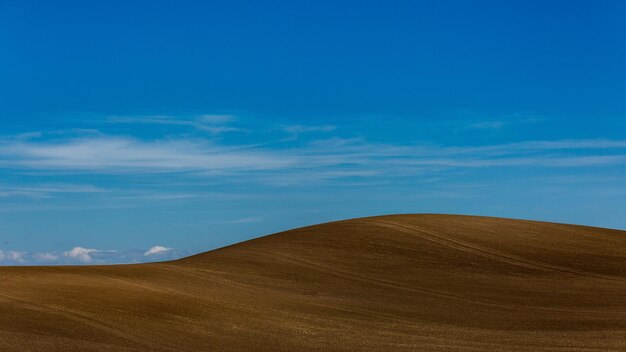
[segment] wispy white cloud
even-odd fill
[[[290,149],[279,149],[263,146],[222,146],[204,140],[168,139],[146,141],[127,137],[109,136],[79,138],[44,141],[30,141],[6,140],[0,143],[0,167],[63,172],[86,172],[104,174],[183,172],[192,172],[201,175],[230,177],[234,175],[249,176],[257,180],[267,180],[272,175],[286,183],[288,178],[313,180],[317,177],[319,181],[355,177],[402,177],[444,168],[528,167],[593,167],[622,164],[626,164],[626,140],[582,140],[530,141],[493,145],[469,146],[441,146],[429,144],[405,144],[371,143],[359,138],[315,140]],[[0,197],[19,196],[43,197],[56,193],[93,193],[103,191],[93,186],[52,185],[32,187],[8,187],[0,185]],[[190,197],[192,193],[176,192],[175,197]]]
[[[0,168],[45,172],[90,173],[109,175],[135,174],[178,173],[183,177],[187,173],[200,177],[211,177],[215,183],[244,181],[286,185],[307,182],[370,178],[378,180],[440,172],[446,169],[470,169],[494,167],[538,167],[553,168],[594,167],[626,164],[626,140],[597,139],[530,141],[488,145],[454,146],[423,143],[373,143],[361,138],[331,138],[299,141],[287,148],[270,144],[226,145],[200,138],[173,137],[149,140],[116,135],[88,134],[82,137],[35,140],[8,138],[0,141]],[[59,185],[7,187],[0,185],[0,197],[22,196],[45,197],[55,193],[100,192],[98,188],[86,186],[63,186]],[[283,131],[291,133],[318,132],[332,132],[333,126],[294,126],[283,126]],[[232,121],[232,117],[219,115],[197,117],[193,124],[201,120],[203,125],[219,127]],[[165,117],[137,118],[146,123],[178,124],[191,122],[186,120],[182,122]],[[195,193],[178,190],[170,195],[159,195],[164,199],[194,198]]]
[[[48,198],[55,194],[78,193],[84,194],[89,193],[101,193],[106,191],[102,189],[91,185],[59,184],[47,184],[34,186],[4,185],[0,184],[0,198],[15,197],[44,198]]]
[[[0,144],[0,167],[23,168],[55,170],[95,171],[105,173],[184,171],[203,170],[219,171],[241,169],[248,170],[260,170],[287,167],[294,162],[293,157],[265,151],[241,150],[219,146],[200,140],[172,140],[144,141],[131,138],[108,136],[110,137],[86,138],[41,142],[7,142]]]

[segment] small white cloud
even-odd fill
[[[162,246],[157,245],[152,247],[147,251],[144,254],[144,256],[159,255],[170,251],[174,249]]]
[[[88,185],[48,185],[30,186],[8,185],[0,184],[0,198],[19,197],[23,197],[45,199],[57,194],[70,193],[91,193],[104,192],[104,190]]]
[[[79,261],[85,263],[90,263],[93,259],[91,255],[92,253],[96,253],[100,251],[95,249],[91,249],[80,247],[74,247],[72,250],[64,252],[63,255],[66,257],[78,260]]]

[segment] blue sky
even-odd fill
[[[289,228],[352,217],[396,213],[463,213],[565,222],[626,229],[626,3],[619,1],[416,1],[219,2],[113,1],[104,2],[3,0],[0,6],[0,264],[85,264],[148,261],[180,257]]]

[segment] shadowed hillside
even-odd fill
[[[482,217],[435,215],[399,215],[341,221],[287,231],[172,262],[135,265],[63,267],[0,267],[0,351],[423,351],[540,350],[571,351],[626,350],[626,232],[589,227]]]

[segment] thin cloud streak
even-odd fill
[[[315,132],[324,132],[326,133],[334,131],[337,127],[330,125],[315,126],[297,125],[284,125],[286,126],[281,126],[280,130],[292,134],[297,134]]]
[[[235,117],[231,115],[204,115],[194,118],[184,118],[168,116],[153,116],[131,117],[108,117],[107,122],[115,124],[144,124],[165,125],[186,127],[210,133],[211,134],[218,134],[230,132],[249,132],[248,130],[230,125],[231,123],[235,121]]]
[[[423,173],[429,169],[410,169],[410,167],[433,168],[535,167],[588,167],[626,164],[626,140],[585,140],[533,141],[495,145],[460,147],[429,145],[399,145],[379,143],[369,143],[361,139],[341,139],[335,138],[313,141],[300,146],[288,149],[269,148],[261,146],[222,146],[202,140],[166,139],[147,141],[127,137],[109,136],[98,136],[64,140],[42,141],[6,140],[0,144],[0,167],[6,168],[64,172],[88,172],[100,174],[187,172],[216,176],[241,175],[260,176],[264,173],[278,173],[287,176],[294,174],[310,175],[318,175],[323,179],[353,177],[409,176],[415,172]],[[15,196],[42,196],[57,192],[71,192],[72,188],[64,189],[4,189],[0,186],[0,197]],[[98,190],[85,188],[74,190],[78,192],[94,192]],[[573,151],[586,151],[574,155]]]
[[[67,194],[78,193],[82,194],[91,193],[101,193],[106,192],[106,190],[90,185],[74,185],[60,184],[56,185],[52,184],[45,185],[31,186],[3,185],[0,184],[0,198],[17,197],[40,198],[40,199],[49,198],[56,194]]]
[[[236,151],[210,144],[204,141],[174,140],[146,141],[121,137],[102,137],[100,138],[85,138],[62,141],[25,143],[27,142],[7,143],[0,145],[0,167],[48,170],[65,170],[90,171],[104,173],[159,172],[176,171],[211,170],[217,171],[242,169],[247,170],[257,170],[281,168],[291,165],[294,161],[288,157],[263,152],[249,151]]]

